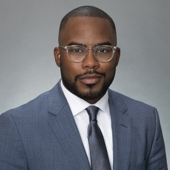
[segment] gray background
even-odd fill
[[[143,101],[151,105],[156,106],[159,112],[166,146],[168,163],[170,164],[170,137],[169,133],[170,129],[170,74],[170,58],[169,54],[170,42],[170,0],[110,0],[106,1],[100,0],[72,0],[68,1],[64,0],[60,1],[54,0],[0,0],[0,113],[12,108],[20,105],[32,99],[41,93],[52,88],[59,79],[61,74],[55,64],[53,54],[53,48],[58,45],[57,40],[59,23],[62,17],[69,11],[77,6],[86,5],[94,5],[104,10],[114,19],[117,26],[118,40],[118,46],[122,49],[121,57],[115,80],[111,87],[113,89],[138,100]]]

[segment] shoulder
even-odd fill
[[[45,92],[41,94],[35,98],[24,104],[20,106],[9,110],[3,113],[2,114],[2,115],[5,114],[11,115],[12,113],[12,115],[17,113],[18,114],[21,112],[32,111],[39,108],[45,104],[47,100],[48,96],[48,93],[50,92]]]
[[[59,83],[52,88],[52,89],[41,94],[32,100],[20,106],[9,110],[1,114],[0,117],[5,116],[19,117],[26,116],[24,117],[31,116],[35,116],[36,114],[42,116],[43,113],[47,112],[49,102],[51,102],[49,101],[54,99],[52,98],[60,98],[61,92],[59,85]]]
[[[136,118],[139,119],[140,117],[146,119],[151,118],[149,119],[153,119],[153,117],[157,117],[158,116],[156,108],[145,103],[144,102],[133,99],[132,98],[117,92],[113,91],[109,89],[109,97],[111,101],[111,103],[116,105],[118,107],[123,107],[127,109],[126,114],[128,114],[128,116],[132,118]]]
[[[134,108],[138,107],[141,108],[152,109],[150,108],[154,109],[154,107],[143,102],[132,98],[130,97],[115,91],[109,89],[109,98],[113,99],[114,101],[117,100],[115,101],[123,102],[127,107]]]
[[[146,132],[148,135],[154,136],[154,134],[156,130],[160,132],[161,130],[160,125],[160,121],[158,113],[156,108],[145,103],[131,98],[129,97],[114,91],[110,90],[109,91],[109,97],[111,101],[110,104],[115,106],[111,106],[111,108],[117,108],[114,110],[118,110],[118,112],[115,112],[120,115],[118,117],[124,118],[126,120],[130,120],[132,126],[134,131],[135,131],[138,133],[143,133],[144,136]],[[117,115],[116,117],[113,110],[113,114],[115,117],[116,119]]]

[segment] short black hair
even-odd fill
[[[61,31],[62,31],[66,24],[68,20],[72,17],[96,17],[108,19],[112,27],[116,37],[116,28],[115,24],[113,20],[107,13],[100,9],[96,7],[92,6],[81,6],[79,7],[74,9],[69,12],[65,15],[61,21],[59,31],[59,35]]]

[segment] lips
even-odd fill
[[[96,84],[101,80],[102,76],[101,75],[93,74],[89,74],[91,75],[87,75],[79,77],[80,82],[82,82],[84,84],[89,85]]]

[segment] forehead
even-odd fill
[[[75,42],[84,44],[89,45],[93,45],[96,43],[108,42],[108,40],[111,44],[116,45],[113,43],[116,43],[116,37],[115,32],[108,19],[96,17],[71,17],[67,22],[65,26],[60,33],[59,38],[59,43],[63,45],[67,45],[71,42]]]

